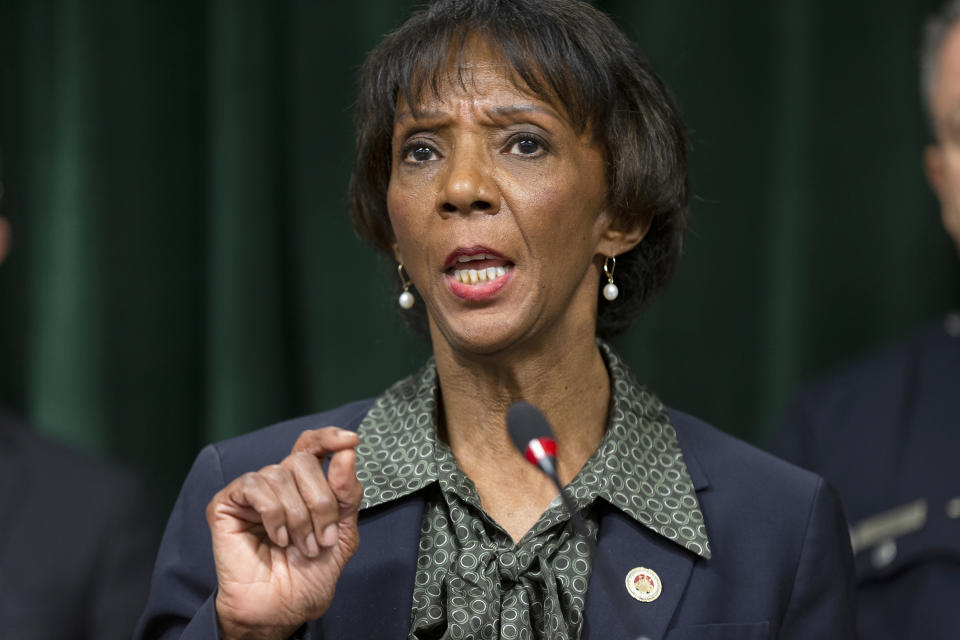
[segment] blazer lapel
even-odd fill
[[[333,602],[323,618],[310,626],[309,639],[388,639],[405,638],[409,631],[421,523],[425,502],[420,492],[362,511],[359,522],[360,545],[357,552],[347,565],[338,582]]]
[[[584,626],[581,636],[584,640],[606,640],[610,638],[649,638],[653,640],[663,637],[689,581],[697,555],[658,535],[610,505],[604,503],[605,510],[600,520],[597,549],[602,558],[594,560],[587,593]],[[635,567],[643,567],[655,571],[662,583],[662,592],[653,602],[643,602],[631,597],[626,588],[626,574]]]

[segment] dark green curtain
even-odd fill
[[[410,12],[404,1],[320,2],[0,0],[0,144],[6,193],[1,206],[14,228],[14,252],[0,270],[0,403],[20,412],[49,436],[140,469],[166,509],[199,446],[280,420],[374,394],[418,366],[429,350],[403,328],[391,290],[392,265],[359,242],[348,229],[345,193],[353,147],[351,116],[355,72],[366,51]],[[867,0],[838,3],[819,0],[716,2],[599,2],[637,41],[677,95],[691,129],[694,203],[686,253],[674,283],[617,345],[640,377],[667,401],[748,440],[763,442],[798,384],[838,361],[897,338],[957,303],[960,267],[923,179],[919,153],[927,139],[918,99],[916,54],[921,20],[936,4],[931,0],[878,7]]]

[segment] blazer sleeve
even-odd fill
[[[137,640],[173,639],[210,639],[219,637],[213,600],[217,584],[215,568],[213,564],[212,544],[205,514],[206,507],[214,495],[226,484],[218,451],[213,445],[208,445],[199,454],[185,481],[171,514],[159,549],[147,604],[133,637]]]
[[[187,476],[170,516],[159,550],[147,603],[134,635],[135,640],[147,640],[181,638],[186,640],[219,638],[214,604],[217,582],[213,557],[211,536],[206,519],[206,507],[217,492],[241,473],[281,460],[288,454],[296,439],[304,430],[333,425],[355,430],[372,403],[369,399],[354,402],[324,413],[297,418],[202,449]],[[294,638],[304,634],[303,628]]]
[[[853,561],[846,521],[839,501],[833,489],[820,478],[808,517],[802,546],[787,608],[778,637],[784,640],[794,639],[823,638],[851,639],[856,638]]]

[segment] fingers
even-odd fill
[[[296,476],[304,483],[300,490],[314,517],[314,527],[322,546],[332,546],[339,541],[339,528],[335,523],[353,520],[351,527],[356,528],[356,515],[362,495],[362,488],[356,478],[354,470],[355,455],[352,449],[360,442],[356,433],[336,427],[329,427],[303,432],[294,445],[288,460],[294,460],[299,465],[308,465],[307,458],[314,458],[310,466],[318,464],[330,453],[334,453],[323,484],[316,483],[314,474]],[[327,518],[332,513],[332,519]]]
[[[281,500],[265,476],[252,472],[239,477],[225,489],[230,502],[242,509],[234,510],[234,515],[250,522],[260,521],[271,541],[278,546],[285,547],[289,544],[289,534],[286,524],[286,515]]]
[[[271,465],[239,477],[220,493],[230,501],[218,510],[213,503],[224,502],[215,498],[210,507],[232,517],[237,524],[261,523],[270,541],[280,547],[294,546],[304,556],[315,559],[324,548],[335,546],[340,540],[341,525],[356,527],[356,516],[363,490],[354,473],[355,454],[351,448],[357,444],[356,434],[332,427],[302,433],[292,453],[279,464]],[[335,452],[331,460],[328,475],[324,474],[323,459],[329,452]],[[213,514],[208,507],[208,519]]]
[[[305,535],[314,537],[307,542],[311,548],[317,545],[324,547],[333,546],[337,541],[337,525],[339,514],[337,498],[324,475],[320,459],[309,453],[301,451],[292,454],[284,460],[283,466],[289,469],[296,483],[297,493],[306,511],[306,517],[302,525]]]
[[[356,433],[336,427],[327,427],[319,429],[306,431],[301,434],[292,448],[293,453],[302,451],[318,457],[322,457],[334,452],[354,447],[360,442]]]
[[[323,480],[322,468],[311,469],[308,465],[297,469],[287,457],[280,465],[271,465],[261,470],[260,475],[266,478],[280,501],[284,520],[281,527],[286,530],[288,541],[295,545],[302,555],[312,558],[320,554],[319,533],[314,531],[314,520],[310,508],[301,492],[302,481],[297,476],[301,474],[316,474]],[[312,461],[319,467],[317,459],[307,455]],[[327,493],[332,495],[327,487]],[[282,539],[282,535],[276,537]]]

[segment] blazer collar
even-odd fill
[[[594,558],[587,596],[581,640],[605,640],[609,638],[660,638],[664,636],[689,583],[695,563],[709,561],[675,545],[643,528],[616,508],[608,506],[601,516],[597,546],[598,558]],[[642,602],[631,596],[626,583],[627,574],[636,567],[643,567],[656,573],[661,583],[661,592],[658,598],[650,602]],[[709,490],[710,479],[698,457],[695,440],[681,430],[677,435],[694,489],[698,492]],[[672,425],[678,423],[677,416],[669,410]]]

